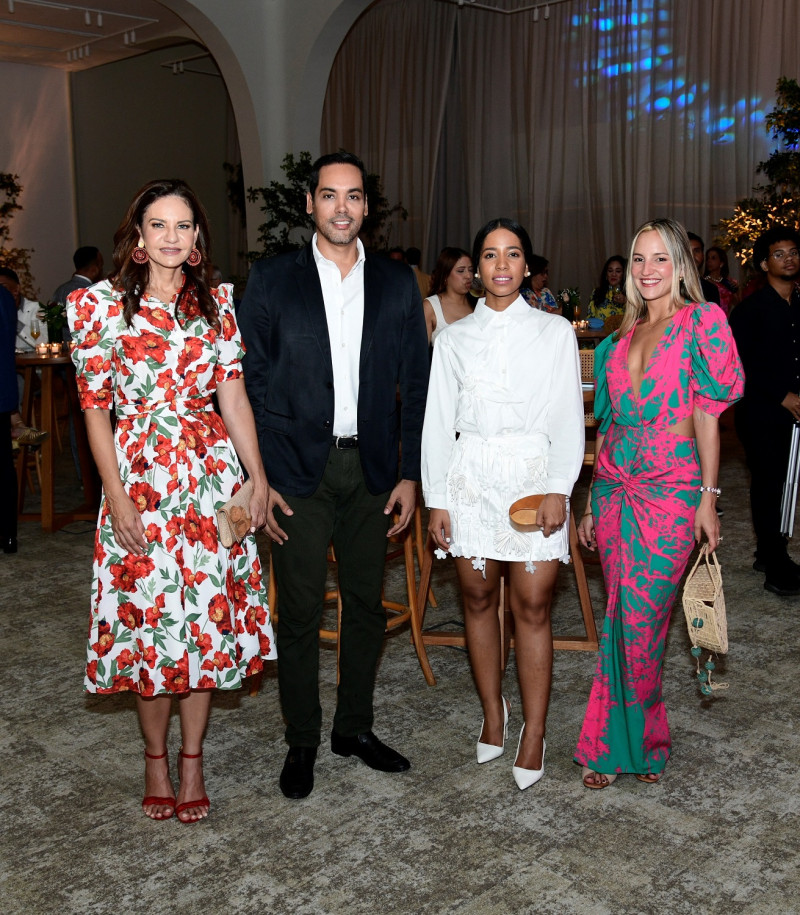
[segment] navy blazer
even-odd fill
[[[333,430],[335,392],[327,320],[318,270],[309,244],[305,249],[254,262],[237,316],[246,351],[243,363],[246,386],[255,417],[261,455],[269,483],[283,495],[310,496],[321,482],[330,449]],[[420,294],[411,269],[387,258],[367,254],[364,267],[364,317],[361,343],[357,426],[361,463],[368,491],[375,494],[392,489],[398,478],[398,448],[402,438],[401,479],[420,480],[420,446],[429,371],[427,335]]]

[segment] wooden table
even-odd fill
[[[592,342],[596,344],[600,342],[615,331],[602,328],[596,329],[587,328],[583,329],[574,328],[577,339],[580,347],[582,342]]]
[[[37,426],[51,435],[40,445],[42,455],[41,512],[24,513],[24,492],[23,479],[29,446],[21,445],[17,466],[19,493],[18,512],[21,521],[41,520],[43,531],[52,532],[75,520],[96,520],[99,501],[99,488],[89,447],[79,402],[73,362],[68,355],[42,356],[32,353],[16,354],[16,368],[24,376],[25,386],[21,413],[25,424],[31,426],[33,397],[37,370],[41,378],[41,418]],[[54,508],[54,439],[57,421],[53,393],[53,373],[61,368],[65,371],[69,409],[75,430],[83,491],[83,503],[73,511],[56,514]]]

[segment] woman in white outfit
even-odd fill
[[[469,293],[473,276],[472,263],[469,253],[458,247],[445,247],[441,251],[431,277],[430,295],[423,302],[429,342],[431,346],[446,326],[472,313],[474,300],[470,299]]]
[[[567,320],[530,307],[519,292],[533,254],[527,231],[509,219],[495,219],[478,231],[473,248],[473,262],[486,294],[478,301],[474,314],[444,329],[434,349],[422,444],[422,472],[425,500],[430,512],[429,530],[441,556],[454,555],[463,597],[467,645],[484,717],[477,748],[479,764],[503,755],[510,704],[501,693],[501,644],[497,610],[502,563],[508,563],[506,579],[515,626],[515,646],[524,718],[512,774],[522,790],[543,777],[545,748],[544,737],[552,668],[550,608],[559,562],[568,562],[568,499],[580,469],[584,447],[584,422],[579,360],[575,335]],[[538,514],[539,529],[514,527],[507,510],[519,497],[544,494]]]

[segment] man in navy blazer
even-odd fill
[[[313,789],[313,769],[322,726],[318,687],[319,633],[330,541],[334,545],[342,604],[337,702],[330,747],[339,756],[357,756],[374,769],[395,773],[410,768],[407,760],[373,735],[373,686],[386,623],[381,594],[387,537],[406,529],[415,508],[428,370],[427,338],[421,299],[411,270],[384,257],[366,255],[358,236],[367,208],[365,170],[360,160],[347,152],[323,156],[313,165],[306,207],[318,229],[307,248],[254,263],[238,316],[245,346],[244,372],[270,488],[267,531],[274,542],[272,553],[280,604],[278,628],[279,687],[289,749],[279,783],[286,798],[305,798]],[[399,441],[403,454],[398,481]],[[389,527],[394,510],[399,519]]]

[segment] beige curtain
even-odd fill
[[[800,72],[800,4],[792,0],[573,0],[551,6],[549,19],[534,20],[531,11],[509,16],[433,0],[377,0],[358,21],[341,47],[331,74],[322,125],[322,148],[353,148],[382,176],[387,196],[410,209],[409,222],[397,225],[393,242],[422,246],[428,270],[443,244],[468,245],[477,227],[498,215],[515,216],[530,230],[535,250],[551,260],[551,288],[579,285],[585,303],[607,255],[626,252],[634,227],[649,217],[671,215],[711,243],[714,223],[757,183],[756,166],[772,149],[762,119],[773,106],[776,79]],[[490,0],[506,10],[528,4],[523,0]]]

